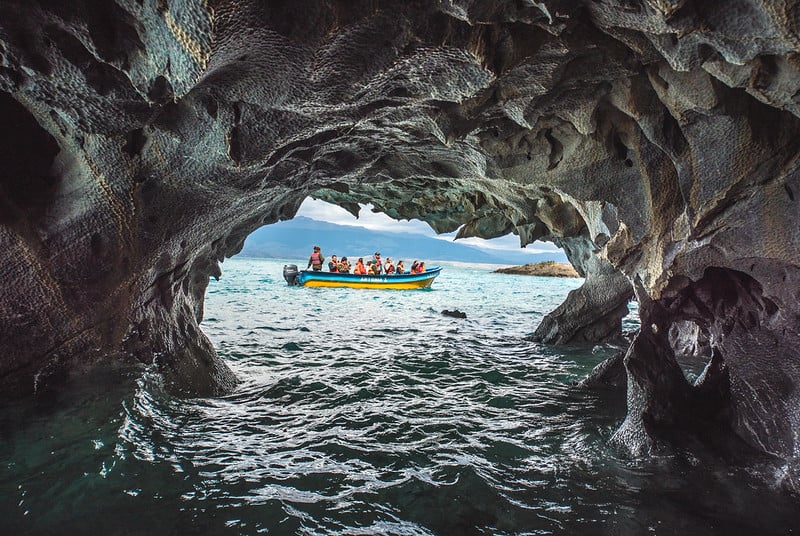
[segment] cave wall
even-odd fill
[[[0,289],[0,382],[8,393],[40,391],[87,364],[139,363],[156,366],[175,390],[189,394],[220,394],[237,382],[198,327],[208,278],[220,276],[219,262],[239,250],[246,235],[259,226],[292,217],[307,194],[353,210],[365,201],[394,218],[421,218],[438,231],[489,238],[515,232],[523,245],[547,239],[564,247],[587,282],[543,321],[535,336],[546,342],[597,341],[617,336],[625,304],[635,290],[644,327],[625,355],[629,412],[616,440],[636,453],[656,448],[659,430],[692,426],[687,412],[722,424],[755,449],[786,461],[785,483],[795,486],[797,411],[800,238],[799,214],[798,8],[793,1],[731,0],[724,9],[710,0],[589,0],[400,2],[375,1],[124,0],[64,2],[7,0],[0,4],[0,107],[6,120],[0,140],[0,253],[7,275]],[[690,321],[708,337],[714,356],[700,385],[690,385],[680,372],[667,334],[675,323]],[[687,399],[705,410],[688,410]]]

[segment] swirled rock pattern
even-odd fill
[[[563,245],[587,283],[539,328],[544,341],[595,340],[614,335],[632,291],[639,301],[643,327],[624,359],[628,377],[628,417],[615,439],[635,453],[657,448],[662,431],[691,430],[710,422],[783,464],[782,483],[796,490],[800,439],[800,225],[798,163],[800,144],[800,15],[794,0],[527,0],[441,0],[436,2],[199,0],[7,0],[0,4],[0,154],[0,251],[5,278],[0,291],[0,377],[6,393],[41,390],[85,364],[133,361],[156,365],[176,391],[201,394],[224,393],[236,380],[198,328],[206,284],[220,273],[219,261],[237,252],[247,234],[259,226],[291,217],[308,194],[354,210],[365,201],[394,218],[420,218],[444,233],[461,227],[461,236],[493,237],[517,232],[523,245],[542,238]],[[667,335],[675,322],[687,322],[708,338],[713,356],[701,381],[690,386],[679,370]]]

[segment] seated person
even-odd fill
[[[339,263],[336,255],[332,255],[331,260],[328,264],[329,270],[330,272],[335,273],[339,271]]]
[[[419,264],[419,261],[418,260],[414,260],[410,268],[409,273],[413,273],[411,274],[417,273],[417,269]]]
[[[350,264],[346,256],[341,258],[341,260],[339,264],[338,271],[341,273],[349,273],[351,268]]]
[[[395,268],[392,262],[391,258],[387,257],[385,262],[384,265],[384,271],[388,276],[388,274],[392,274],[395,272]]]
[[[417,267],[417,273],[423,273],[426,271],[424,262],[419,262],[418,266]]]
[[[367,273],[366,269],[363,262],[363,258],[359,258],[354,268],[353,273],[357,275],[366,275]]]
[[[404,262],[403,260],[399,260],[395,268],[395,273],[399,275],[401,275],[405,273]]]
[[[376,271],[377,274],[380,274],[382,271],[382,263],[381,256],[379,252],[375,252],[373,259],[373,264],[377,264]]]

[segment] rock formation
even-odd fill
[[[628,417],[615,439],[634,453],[656,448],[664,431],[696,429],[699,422],[715,422],[755,449],[783,461],[783,484],[797,490],[800,418],[800,227],[798,157],[800,146],[800,41],[797,3],[785,0],[565,0],[397,2],[374,0],[289,1],[231,0],[7,0],[0,4],[0,155],[0,252],[5,279],[0,291],[0,374],[5,393],[38,391],[86,364],[132,361],[155,365],[178,392],[215,395],[233,387],[236,380],[198,328],[206,285],[254,228],[291,217],[309,194],[353,210],[367,201],[393,218],[422,218],[438,231],[490,238],[515,232],[523,245],[541,238],[561,245],[587,282],[537,330],[547,342],[604,338],[618,329],[622,306],[635,291],[643,326],[624,358],[628,379]],[[709,340],[713,355],[701,379],[691,386],[680,372],[668,335],[675,322],[691,322]]]
[[[545,316],[533,335],[533,340],[554,344],[582,343],[606,341],[619,342],[621,335],[621,320],[629,312],[627,305],[633,295],[633,290],[627,277],[607,260],[593,253],[594,243],[586,236],[559,238],[552,240],[563,248],[568,258],[580,275],[585,277],[584,284],[569,293],[566,300],[554,311]]]
[[[517,275],[527,275],[545,277],[556,277],[579,278],[580,276],[570,263],[558,263],[554,261],[545,261],[537,263],[529,263],[519,266],[502,267],[492,271],[495,273]]]

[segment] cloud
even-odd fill
[[[376,231],[411,234],[421,234],[427,236],[435,236],[435,233],[428,224],[419,220],[394,220],[382,213],[372,212],[372,204],[362,205],[357,219],[344,209],[320,200],[315,200],[307,197],[300,206],[297,216],[304,216],[314,220],[323,221],[340,225],[346,225],[364,228]]]
[[[303,201],[296,216],[302,216],[319,221],[323,221],[340,225],[347,225],[377,231],[408,234],[417,234],[444,240],[454,240],[456,232],[437,235],[427,223],[415,219],[409,220],[394,220],[382,213],[372,212],[372,205],[362,205],[357,219],[344,209],[320,200],[315,200],[309,197]],[[511,234],[502,237],[489,240],[478,238],[469,238],[459,239],[459,243],[467,244],[487,250],[518,251],[531,254],[557,252],[562,251],[558,247],[550,243],[537,241],[521,249],[518,236]]]
[[[529,254],[536,254],[557,252],[561,252],[560,248],[551,243],[537,241],[522,248],[520,245],[520,241],[517,235],[510,234],[505,236],[488,240],[476,237],[463,238],[458,240],[459,243],[471,245],[480,248],[488,250],[500,250],[504,251],[511,250]],[[446,240],[453,240],[457,233],[450,233],[443,235],[435,236],[435,238]]]

